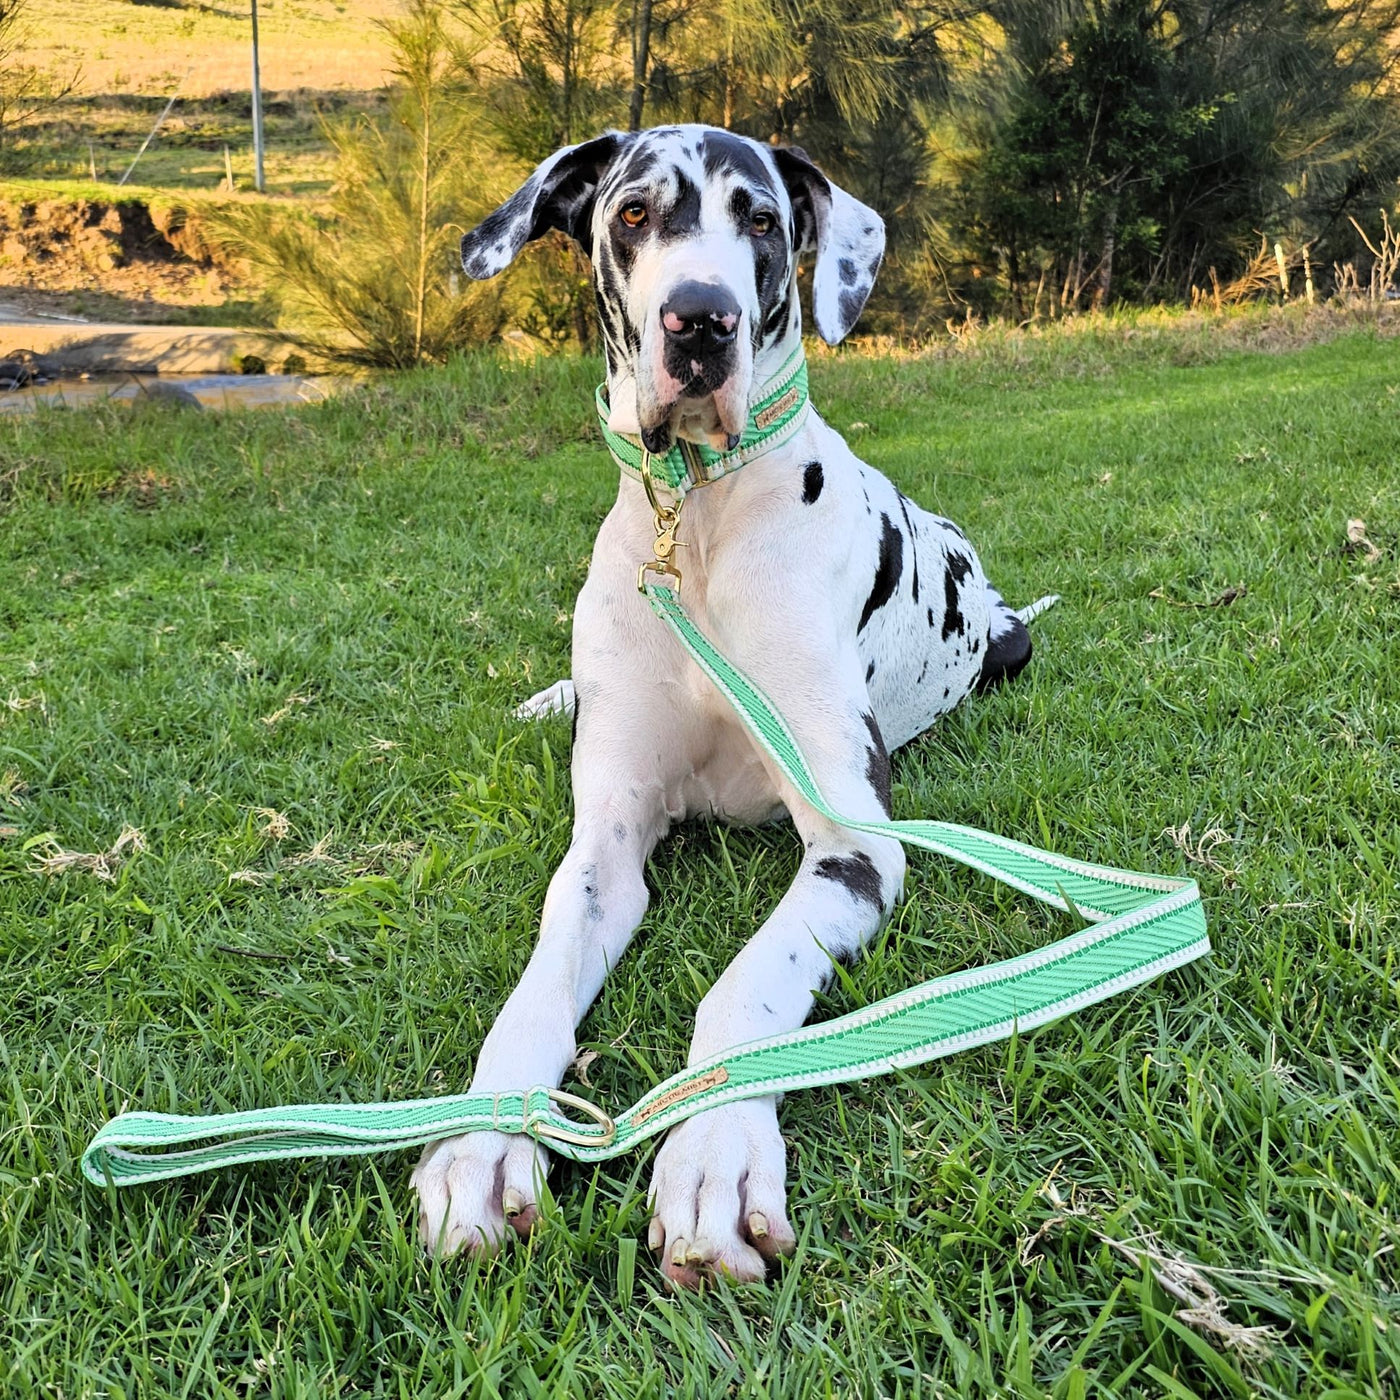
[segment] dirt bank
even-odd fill
[[[55,313],[133,322],[211,319],[198,309],[220,307],[231,299],[251,297],[246,271],[215,244],[199,206],[161,197],[47,197],[0,188],[0,301],[29,313]]]

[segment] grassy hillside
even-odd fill
[[[121,178],[171,95],[177,100],[133,177],[142,184],[212,192],[225,178],[225,146],[239,187],[252,188],[251,29],[248,4],[227,7],[167,0],[56,0],[27,9],[25,59],[59,76],[79,73],[77,92],[28,126],[18,144],[27,174],[40,179],[71,180],[94,174],[103,183]],[[378,22],[400,12],[396,0],[260,0],[259,21],[268,189],[287,196],[324,192],[332,177],[332,163],[317,116],[376,110],[388,74],[389,46]]]
[[[81,69],[85,92],[166,98],[176,85],[185,96],[200,97],[250,88],[251,27],[248,0],[231,5],[211,5],[182,0],[49,0],[30,6],[26,16],[29,60],[62,71]],[[375,22],[399,13],[398,0],[258,0],[262,82],[267,91],[298,89],[359,90],[379,85],[389,48]]]
[[[1205,890],[1215,957],[1060,1024],[899,1077],[793,1096],[783,1108],[799,1254],[766,1287],[671,1299],[642,1247],[650,1149],[596,1170],[561,1166],[537,1237],[488,1265],[427,1262],[413,1242],[407,1156],[271,1166],[112,1194],[82,1184],[76,1162],[89,1133],[120,1107],[200,1111],[293,1101],[426,1095],[458,1088],[531,943],[548,875],[569,841],[568,723],[514,724],[510,706],[566,669],[572,603],[615,482],[588,418],[592,363],[467,361],[291,415],[85,414],[0,422],[0,1048],[9,1098],[0,1159],[0,1375],[11,1394],[730,1396],[1377,1396],[1393,1392],[1400,1363],[1400,1071],[1394,1046],[1400,587],[1400,373],[1393,342],[1365,334],[1271,356],[1142,333],[1117,340],[1013,340],[938,361],[824,357],[812,365],[815,400],[863,456],[965,527],[1009,599],[1064,595],[1036,627],[1037,657],[1016,685],[967,705],[895,759],[895,815],[940,815],[1118,866],[1194,873]],[[728,832],[692,825],[658,850],[647,925],[581,1030],[590,1083],[565,1087],[619,1105],[683,1061],[693,1005],[790,881],[800,855],[790,828]],[[1012,954],[1061,926],[977,878],[915,854],[908,897],[883,938],[820,1005],[826,1016],[958,967]],[[1376,552],[1346,538],[1360,518]]]

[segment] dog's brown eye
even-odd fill
[[[772,213],[760,212],[753,216],[751,227],[751,231],[755,236],[762,237],[766,235],[772,230],[775,221]]]
[[[645,204],[639,201],[634,201],[622,207],[620,216],[624,224],[631,228],[639,228],[646,224],[647,218],[647,210]]]

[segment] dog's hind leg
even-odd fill
[[[524,721],[538,719],[562,713],[571,717],[575,714],[576,696],[573,680],[566,677],[533,695],[516,707],[514,714],[515,718]]]

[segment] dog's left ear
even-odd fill
[[[539,165],[520,189],[461,240],[462,267],[472,279],[481,280],[495,276],[513,261],[527,242],[539,238],[551,229],[561,229],[589,250],[589,227],[597,186],[604,172],[631,138],[620,132],[609,132],[590,141],[559,150]]]
[[[829,180],[799,148],[778,148],[772,152],[792,203],[794,220],[793,239],[795,252],[816,251],[816,260],[812,290],[812,303],[817,332],[830,346],[839,343],[854,326],[874,285],[886,243],[882,217]]]

